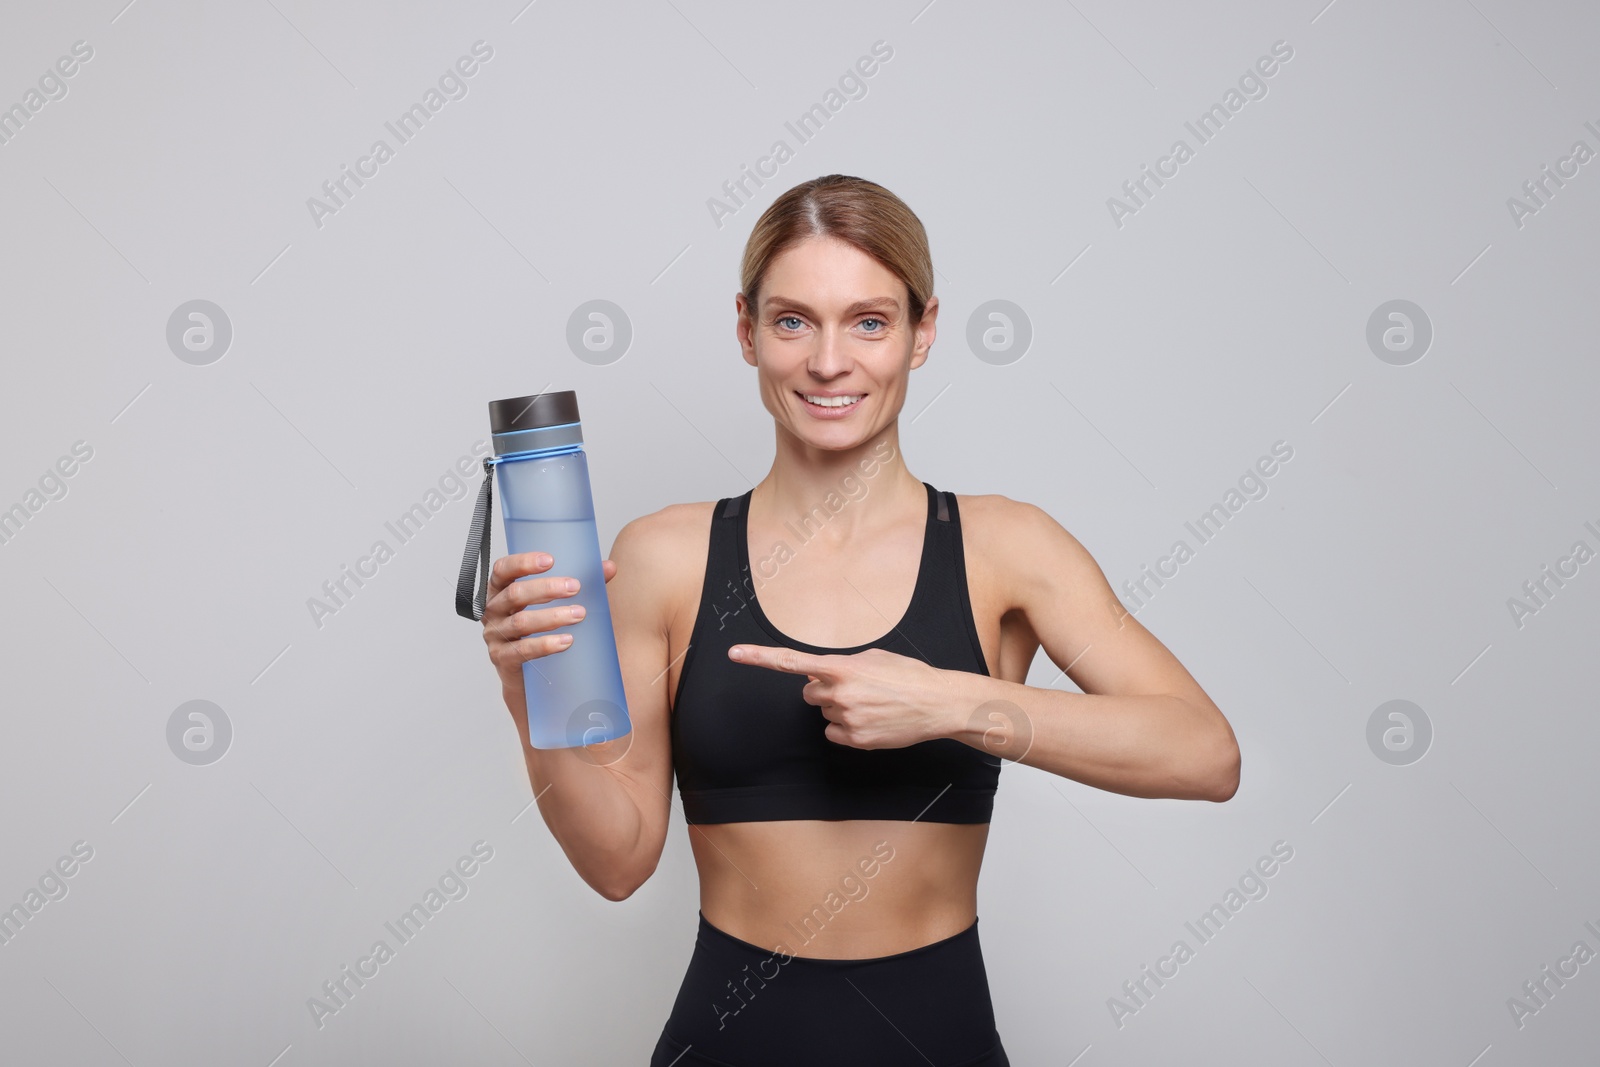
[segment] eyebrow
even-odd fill
[[[870,310],[891,309],[898,312],[900,308],[899,301],[889,297],[879,297],[854,302],[844,310],[844,317],[851,317]],[[779,295],[771,295],[762,302],[764,306],[769,307],[775,304],[786,306],[816,318],[816,312],[803,302]]]

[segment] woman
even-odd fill
[[[1239,751],[1227,720],[1173,655],[1124,610],[1086,549],[1039,507],[998,496],[942,493],[907,470],[897,431],[911,373],[928,359],[939,307],[923,225],[894,193],[860,178],[834,175],[808,181],[781,195],[757,222],[746,247],[736,304],[738,340],[776,427],[776,456],[765,478],[741,496],[669,506],[624,525],[604,567],[633,732],[587,750],[529,748],[521,664],[567,647],[547,631],[582,616],[561,604],[575,585],[538,552],[495,561],[483,626],[544,820],[581,877],[609,900],[624,900],[652,874],[663,851],[675,770],[701,885],[696,947],[651,1065],[1007,1065],[998,1033],[977,933],[976,889],[999,767],[1005,757],[1102,789],[1135,796],[1228,800],[1238,787]],[[1083,694],[1026,686],[1027,669],[1041,646]]]

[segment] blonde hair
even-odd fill
[[[810,237],[826,236],[842,240],[869,255],[902,280],[908,291],[910,323],[918,324],[933,294],[934,276],[926,233],[921,221],[901,199],[882,186],[858,177],[834,174],[805,181],[780,195],[757,220],[745,248],[741,269],[741,291],[753,313],[759,301],[759,289],[772,262],[786,249]]]

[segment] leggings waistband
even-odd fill
[[[651,1063],[656,1067],[696,1065],[719,1067],[814,1067],[819,1063],[881,1067],[1001,1067],[1008,1062],[998,1036],[976,920],[963,931],[916,948],[883,956],[837,959],[794,956],[747,942],[711,924],[701,912],[693,953]],[[784,950],[803,950],[798,936]]]
[[[978,918],[963,930],[930,943],[900,952],[882,956],[855,958],[825,958],[788,955],[773,948],[766,948],[743,940],[712,924],[701,910],[698,914],[697,943],[705,942],[720,943],[726,948],[746,955],[783,961],[785,966],[796,964],[841,969],[911,960],[919,956],[949,951],[971,943],[975,947],[978,940]],[[784,942],[785,947],[797,950],[813,938],[802,939],[797,936]]]

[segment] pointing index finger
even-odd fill
[[[811,676],[832,678],[837,674],[830,662],[836,657],[814,655],[785,647],[738,644],[729,649],[729,657],[738,662],[786,672]]]

